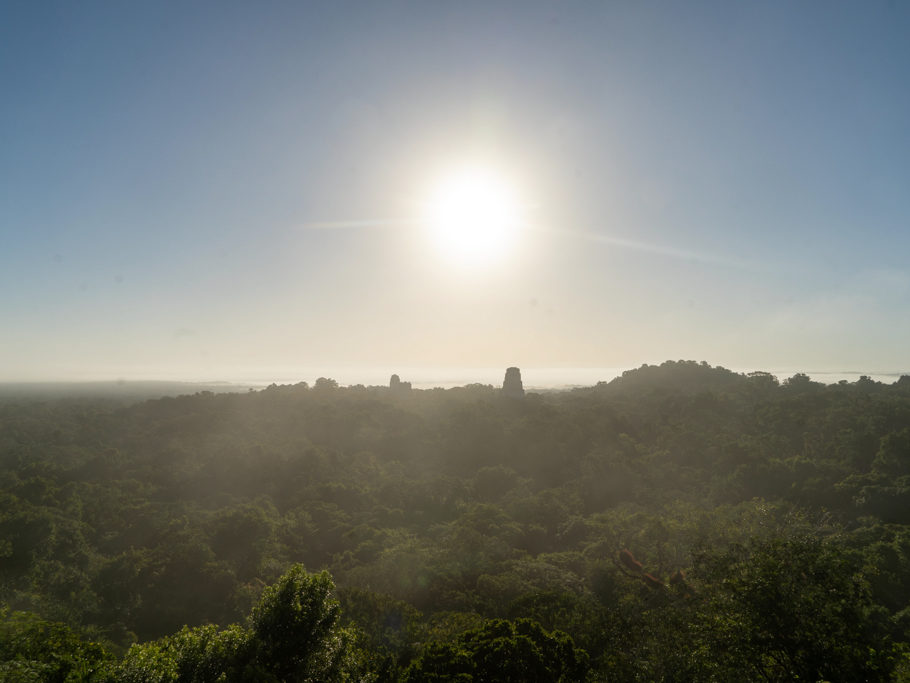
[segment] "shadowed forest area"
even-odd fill
[[[0,680],[24,681],[910,681],[910,376],[888,386],[868,379],[823,386],[800,374],[781,380],[766,373],[739,374],[703,363],[682,361],[642,367],[596,387],[516,397],[486,384],[426,391],[339,385],[328,379],[237,394],[208,393],[135,402],[114,398],[3,398],[0,405]]]

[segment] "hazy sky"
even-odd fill
[[[595,367],[693,358],[731,367],[884,370],[910,368],[910,2],[464,2],[55,2],[6,0],[0,11],[0,380],[135,377],[230,379],[251,369],[354,366]],[[520,200],[521,226],[510,249],[483,263],[455,263],[431,244],[420,214],[436,179],[465,164],[494,170]]]

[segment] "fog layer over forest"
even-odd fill
[[[885,385],[867,377],[825,386],[800,373],[785,379],[682,361],[642,367],[592,387],[545,394],[480,384],[428,391],[410,387],[407,375],[383,387],[341,387],[332,378],[238,393],[203,392],[171,398],[3,396],[0,409],[0,679],[28,681],[577,681],[910,680],[910,376]]]

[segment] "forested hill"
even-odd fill
[[[37,680],[229,680],[512,680],[909,680],[910,612],[910,376],[888,386],[869,380],[822,386],[799,374],[781,381],[765,373],[740,374],[691,361],[635,369],[596,387],[512,398],[485,384],[427,391],[338,386],[332,379],[233,395],[207,393],[124,404],[99,398],[48,400],[4,398],[0,407],[0,680]]]

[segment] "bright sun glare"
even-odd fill
[[[424,207],[423,221],[435,246],[450,260],[458,264],[470,266],[487,264],[505,257],[516,237],[521,223],[520,205],[512,189],[507,182],[491,169],[471,167],[457,170],[444,177],[434,186]]]

